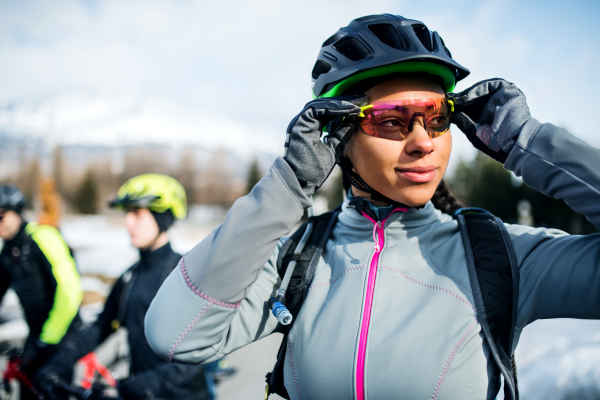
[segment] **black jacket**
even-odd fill
[[[104,309],[92,325],[65,341],[51,363],[64,368],[71,368],[78,359],[92,351],[120,326],[127,327],[130,353],[130,372],[133,379],[146,379],[155,399],[176,400],[201,400],[206,398],[207,386],[202,365],[192,365],[172,364],[156,355],[149,346],[144,333],[144,317],[151,302],[162,283],[182,256],[173,251],[170,244],[166,245],[154,251],[140,251],[140,261],[128,269],[117,281],[108,297]]]
[[[24,312],[25,318],[30,330],[28,342],[34,342],[39,338],[48,344],[57,344],[66,332],[76,316],[82,294],[79,275],[69,248],[58,231],[50,226],[23,222],[17,235],[12,239],[5,242],[0,255],[0,301],[10,286],[16,293]]]

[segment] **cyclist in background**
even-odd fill
[[[41,391],[47,393],[52,390],[52,383],[60,379],[67,379],[76,361],[96,348],[121,326],[127,328],[130,353],[130,377],[118,382],[119,396],[126,400],[138,399],[201,400],[212,398],[203,366],[173,364],[156,355],[149,346],[144,333],[144,317],[151,302],[163,281],[179,262],[181,256],[172,250],[167,232],[176,219],[183,219],[188,211],[185,190],[178,181],[168,176],[156,174],[146,174],[132,178],[121,187],[116,198],[111,203],[111,207],[125,211],[125,225],[130,235],[132,245],[139,249],[140,259],[118,279],[109,295],[103,310],[93,324],[64,343],[48,365],[41,370],[35,382]]]
[[[29,335],[25,343],[20,368],[30,379],[36,372],[56,351],[56,347],[72,325],[74,329],[81,323],[77,313],[83,295],[79,275],[70,249],[57,229],[51,226],[25,221],[21,213],[26,203],[23,195],[16,187],[8,185],[0,185],[0,237],[5,242],[0,254],[0,301],[8,289],[12,288],[17,294],[29,328]],[[38,399],[28,388],[21,386],[21,399]]]

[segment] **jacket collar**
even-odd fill
[[[170,242],[157,249],[153,250],[139,250],[140,255],[140,259],[143,264],[150,266],[154,265],[158,261],[160,261],[174,252],[171,247]]]
[[[407,229],[420,227],[441,221],[450,220],[451,217],[434,208],[433,203],[429,202],[419,208],[410,208],[405,212],[392,212],[386,222],[386,227],[395,227]],[[372,222],[362,215],[362,211],[364,211],[365,207],[369,208],[370,203],[368,199],[362,198],[358,201],[356,197],[352,199],[346,197],[342,205],[342,211],[339,216],[339,221],[343,224],[353,229],[372,229]]]

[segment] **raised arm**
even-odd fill
[[[600,157],[600,150],[592,147],[552,124],[542,124],[530,117],[523,93],[514,85],[502,80],[490,80],[479,83],[456,96],[460,116],[454,120],[475,146],[504,164],[505,168],[522,177],[525,184],[547,195],[564,200],[573,210],[584,215],[595,227],[600,227],[600,168],[597,161]],[[516,327],[520,329],[537,319],[566,317],[595,319],[600,317],[600,233],[584,236],[570,235],[558,230],[508,225],[520,268],[519,304]]]
[[[559,317],[594,319],[600,318],[600,234],[582,236],[568,235],[561,231],[549,229],[532,229],[515,226],[510,229],[521,267],[519,312],[517,326],[522,327],[538,319]],[[600,159],[600,150],[592,147],[552,124],[541,124],[533,119],[526,123],[504,166],[519,175],[527,185],[547,195],[564,200],[574,210],[586,216],[596,227],[600,227],[600,169],[596,161]]]
[[[277,320],[271,316],[265,303],[278,287],[278,277],[276,269],[276,249],[279,239],[289,233],[302,216],[305,208],[310,205],[310,199],[305,195],[287,162],[279,157],[270,169],[270,173],[260,181],[248,195],[236,201],[224,222],[186,255],[161,286],[146,315],[145,331],[148,342],[156,353],[166,358],[189,363],[197,363],[217,358],[272,332],[276,328]]]
[[[281,238],[289,233],[311,204],[310,197],[329,175],[335,164],[336,152],[342,139],[352,133],[354,125],[339,119],[326,144],[319,140],[323,126],[338,117],[358,114],[361,109],[349,101],[317,99],[307,104],[304,110],[293,120],[288,129],[286,157],[277,159],[266,177],[261,180],[248,195],[236,201],[224,222],[186,255],[161,287],[146,316],[145,326],[146,336],[154,351],[165,358],[187,363],[198,363],[214,360],[270,333],[277,327],[277,321],[269,312],[267,301],[278,290],[279,280],[276,268],[277,245]]]

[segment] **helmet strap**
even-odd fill
[[[339,161],[339,164],[343,172],[353,186],[362,191],[366,192],[370,194],[370,199],[376,201],[384,202],[389,204],[400,205],[404,207],[409,207],[405,205],[389,198],[385,196],[368,185],[354,170],[353,164],[348,157],[342,156]]]

